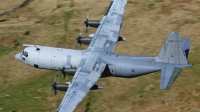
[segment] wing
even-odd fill
[[[89,91],[92,86],[93,88],[93,86],[96,82],[101,76],[101,75],[105,68],[106,64],[97,59],[99,58],[99,53],[86,53],[87,59],[83,58],[80,65],[75,74],[69,88],[68,89],[58,109],[58,112],[70,112],[74,111],[74,110],[86,95]]]
[[[110,9],[107,14],[108,15],[105,15],[101,21],[101,25],[98,28],[87,50],[85,50],[84,55],[78,68],[66,93],[58,109],[58,112],[72,112],[87,94],[92,86],[93,86],[100,77],[106,66],[106,64],[105,63],[101,61],[101,53],[105,52],[109,52],[113,50],[115,46],[119,36],[121,25],[123,19],[125,6],[127,1],[125,0],[112,0],[111,7],[110,5]]]
[[[118,40],[123,19],[124,18],[124,14],[127,1],[128,0],[113,0],[111,3],[111,5],[107,14],[108,15],[104,15],[103,19],[100,21],[100,25],[96,31],[92,40],[90,43],[89,47],[88,47],[87,51],[100,52],[112,52]]]

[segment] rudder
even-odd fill
[[[186,58],[188,59],[189,52],[191,41],[190,39],[184,38],[182,44],[183,42],[183,46],[185,51]]]

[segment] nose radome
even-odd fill
[[[20,53],[19,53],[15,55],[15,59],[20,60],[21,60]]]

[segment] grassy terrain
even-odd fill
[[[8,53],[12,51],[12,48],[6,47],[2,45],[0,45],[0,57],[1,57],[8,54]]]
[[[42,79],[35,79],[30,81],[24,82],[19,82],[18,84],[14,85],[8,85],[7,81],[4,81],[4,87],[3,85],[0,89],[1,89],[0,95],[1,93],[1,100],[0,104],[4,111],[23,111],[37,111],[38,109],[42,111],[49,111],[54,108],[50,107],[52,106],[47,106],[45,102],[47,102],[47,94],[44,90],[44,87],[50,86],[50,85],[52,82],[52,77],[48,77],[43,75]],[[43,108],[46,107],[45,109]],[[50,93],[50,90],[49,91]],[[13,108],[10,108],[11,107]],[[25,107],[27,108],[24,108]],[[35,108],[36,107],[38,108]]]
[[[13,5],[14,7],[19,5],[19,4],[23,2],[23,0],[15,0],[15,2],[11,1],[13,0],[8,0],[6,1],[1,1],[0,8],[0,13],[4,11],[11,10],[9,9],[13,8]]]
[[[127,38],[128,42],[119,42],[116,47],[115,51],[116,53],[132,55],[145,55],[156,56],[160,50],[166,38],[171,31],[179,32],[182,37],[186,37],[191,39],[192,43],[189,56],[189,62],[193,63],[193,67],[184,69],[173,86],[169,91],[164,91],[159,89],[160,83],[160,72],[155,73],[140,77],[130,79],[118,78],[113,77],[100,79],[97,84],[105,88],[103,90],[91,91],[81,103],[75,111],[79,112],[129,112],[199,112],[200,110],[200,74],[200,40],[200,12],[200,2],[197,0],[142,0],[138,1],[134,0],[128,0],[123,25],[122,24],[121,36]],[[15,60],[13,55],[22,51],[25,47],[13,47],[13,43],[24,43],[75,49],[76,39],[81,29],[85,30],[83,23],[88,12],[90,15],[90,19],[101,19],[111,0],[95,0],[91,1],[85,0],[61,0],[57,1],[53,0],[44,1],[38,0],[32,0],[29,4],[22,8],[3,16],[0,16],[0,20],[6,20],[0,23],[0,108],[0,112],[10,112],[14,111],[19,112],[38,112],[42,111],[49,112],[55,112],[59,105],[65,92],[59,92],[55,97],[51,91],[51,87],[55,75],[59,76],[60,72],[56,71],[44,70],[33,68]],[[4,4],[0,11],[13,6],[17,4],[6,4],[5,1],[0,1],[0,6]],[[96,28],[89,28],[89,34],[83,33],[83,37],[95,32]],[[65,79],[58,79],[58,82],[70,81],[72,77],[69,76]],[[84,44],[80,49],[87,48]]]

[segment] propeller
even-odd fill
[[[84,21],[84,22],[86,29],[85,30],[87,34],[88,31],[88,25],[89,27],[88,22],[89,18],[89,14],[87,14],[86,17],[86,21]]]
[[[80,44],[82,44],[80,40],[82,37],[82,31],[81,29],[80,34],[76,39],[77,41],[76,45],[76,49],[82,45]]]
[[[66,75],[65,70],[64,72],[65,67],[63,67],[61,71],[60,77],[61,77],[65,79]]]
[[[54,94],[55,96],[57,93],[57,91],[56,84],[57,86],[56,75],[54,79],[54,84],[52,86],[52,91]]]

